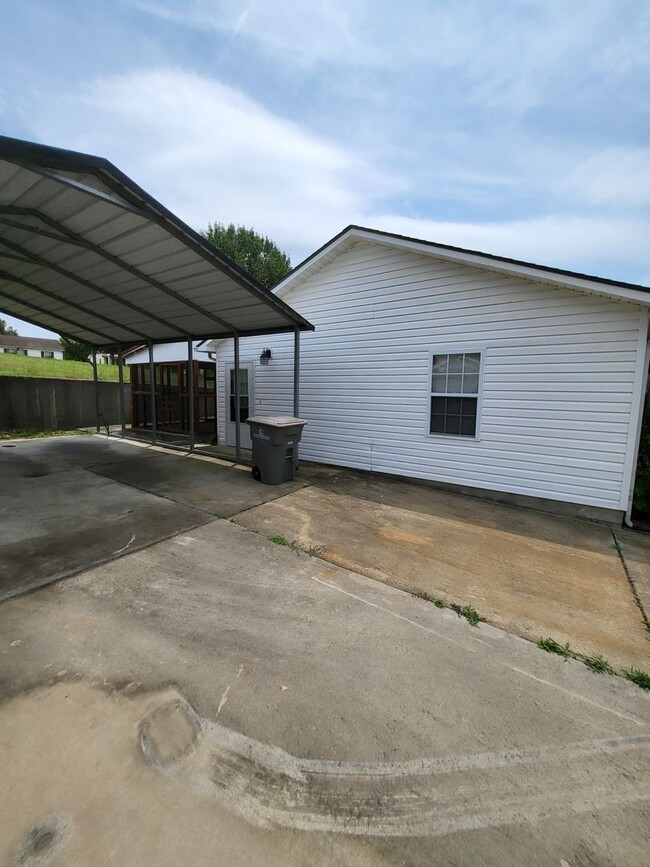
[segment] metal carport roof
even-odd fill
[[[0,136],[0,310],[29,322],[98,347],[146,341],[160,342],[314,329],[309,322],[237,266],[108,161],[102,158]]]

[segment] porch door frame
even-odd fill
[[[236,438],[235,421],[231,419],[231,399],[234,395],[231,390],[232,373],[236,370],[234,362],[227,362],[225,372],[225,399],[224,416],[226,427],[226,445],[236,447]],[[247,371],[248,399],[249,415],[253,415],[254,399],[254,387],[255,365],[254,361],[243,361],[238,364],[240,373]],[[246,449],[251,449],[250,428],[243,419],[240,425],[240,447]],[[240,403],[242,396],[240,393]]]

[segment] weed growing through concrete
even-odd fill
[[[456,609],[459,616],[464,617],[468,622],[472,626],[477,626],[480,621],[480,617],[477,611],[473,607],[469,606],[463,606]]]
[[[560,644],[550,637],[546,638],[541,638],[538,642],[537,646],[547,652],[556,654],[566,658],[573,656],[568,641],[565,646]]]
[[[433,604],[438,608],[447,608],[446,603],[442,599],[433,597],[425,591],[414,591],[412,595],[429,602]]]
[[[300,551],[300,548],[297,543],[286,539],[286,538],[280,535],[269,536],[269,540],[278,545],[290,548],[292,550],[296,551]]]
[[[586,657],[582,660],[587,667],[594,672],[610,674],[613,675],[614,671],[610,663],[601,655],[598,656]]]
[[[596,656],[585,656],[571,650],[568,643],[563,646],[548,636],[539,640],[536,646],[550,653],[554,653],[563,657],[579,660],[592,671],[612,675],[617,674],[610,663],[600,654]],[[626,678],[641,688],[650,691],[650,674],[638,669],[633,668],[621,672]]]
[[[650,674],[644,671],[633,668],[632,669],[622,671],[625,677],[643,689],[650,690]]]

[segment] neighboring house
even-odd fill
[[[96,359],[98,364],[113,365],[117,363],[117,353],[113,353],[98,351],[96,354]],[[92,360],[92,356],[93,355],[89,356],[89,360]]]
[[[8,354],[22,355],[33,357],[63,359],[63,351],[59,340],[33,337],[26,337],[0,334],[0,352]]]
[[[303,459],[423,479],[460,489],[499,492],[501,498],[548,506],[559,501],[576,505],[577,511],[618,519],[630,509],[648,365],[648,326],[650,289],[357,227],[349,227],[297,267],[273,290],[316,326],[315,332],[302,335],[300,362],[300,413],[307,421],[300,450]],[[292,337],[285,335],[241,339],[242,414],[292,414]],[[234,444],[232,387],[233,345],[228,339],[206,347],[216,352],[218,441]],[[269,348],[272,356],[262,364],[260,355]]]

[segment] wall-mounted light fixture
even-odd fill
[[[261,351],[260,357],[260,363],[263,365],[268,365],[272,357],[272,352],[270,348],[266,348]]]

